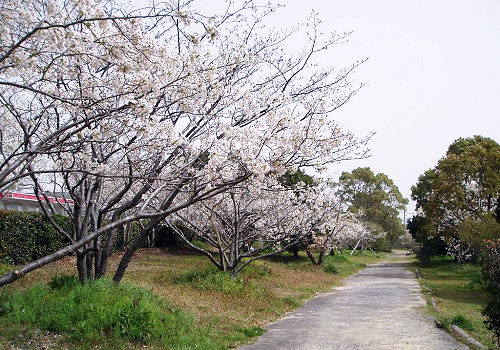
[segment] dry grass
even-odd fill
[[[210,335],[229,347],[233,347],[249,339],[247,330],[258,330],[266,324],[280,317],[285,313],[294,309],[318,292],[325,291],[340,283],[344,277],[354,273],[365,265],[379,260],[374,256],[366,253],[350,257],[348,261],[339,263],[339,275],[325,273],[322,266],[313,266],[303,253],[295,260],[290,254],[256,262],[238,276],[239,289],[234,291],[225,291],[201,288],[195,284],[183,283],[179,282],[179,277],[188,273],[209,268],[211,264],[205,257],[184,251],[163,251],[159,249],[144,249],[139,251],[127,270],[124,281],[150,289],[167,300],[172,305],[195,315],[199,326],[210,329]],[[56,274],[73,274],[75,265],[74,258],[68,257],[60,261],[38,270],[6,287],[6,289],[25,289],[37,283],[46,283]],[[117,254],[111,259],[110,272],[114,271],[121,255]]]

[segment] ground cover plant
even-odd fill
[[[481,275],[481,266],[476,264],[467,263],[461,264],[456,264],[451,256],[437,256],[425,263],[414,263],[422,273],[421,285],[428,287],[432,290],[432,295],[428,294],[426,288],[422,288],[430,306],[430,297],[433,296],[440,310],[439,314],[435,313],[429,305],[429,310],[440,322],[444,328],[449,328],[451,324],[455,324],[465,330],[475,339],[487,346],[495,348],[492,339],[492,333],[488,331],[484,323],[486,319],[482,314],[483,307],[488,300],[487,294],[483,287]]]
[[[313,266],[302,251],[297,259],[287,253],[252,264],[235,278],[217,270],[202,256],[183,251],[165,252],[158,249],[142,249],[134,261],[123,284],[116,286],[105,280],[83,286],[75,285],[76,278],[54,276],[74,272],[72,257],[48,266],[4,288],[1,293],[1,305],[9,304],[18,309],[13,313],[2,311],[0,318],[0,347],[9,348],[11,341],[20,349],[33,349],[43,343],[48,349],[71,348],[85,349],[99,346],[103,349],[134,349],[138,348],[157,349],[212,349],[232,347],[245,342],[263,333],[264,325],[298,306],[318,292],[328,290],[332,285],[341,283],[342,278],[377,260],[374,255],[362,254],[350,256],[346,253],[332,259],[338,268],[338,274],[325,273],[322,266]],[[79,331],[53,327],[59,311],[78,319],[61,319],[62,325],[75,324]],[[95,322],[108,324],[105,331],[96,330],[91,324],[83,324],[86,315],[91,317],[96,312]],[[38,314],[34,305],[43,298],[42,310],[52,310],[48,315]],[[29,303],[33,306],[26,317],[17,305]],[[88,295],[88,301],[78,307],[73,301],[84,295]],[[66,300],[71,305],[63,304],[66,309],[52,308],[58,300]],[[103,314],[102,308],[111,308],[105,313],[110,315],[106,322],[98,317]],[[120,256],[115,254],[111,261],[111,267],[117,266]],[[128,340],[118,336],[129,327]],[[140,305],[139,311],[133,312],[126,305]],[[118,308],[132,312],[112,313]],[[158,330],[167,327],[164,335],[159,335]],[[72,312],[66,312],[71,307],[76,307]]]
[[[156,344],[160,347],[184,348],[196,343],[201,348],[214,349],[222,347],[210,340],[206,330],[192,332],[195,328],[192,317],[177,309],[173,309],[164,299],[157,296],[149,290],[127,284],[117,285],[106,279],[97,280],[81,285],[76,276],[67,275],[57,276],[47,285],[37,285],[24,292],[16,291],[3,294],[0,300],[0,311],[2,326],[6,328],[9,324],[18,325],[29,325],[37,327],[42,331],[48,331],[66,336],[67,340],[76,342],[77,346],[88,347],[100,345],[118,350],[128,343],[143,344]]]

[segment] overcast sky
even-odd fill
[[[325,31],[353,31],[348,43],[337,47],[325,57],[326,63],[335,64],[368,57],[368,61],[356,70],[355,81],[368,83],[355,98],[335,113],[334,117],[344,126],[360,136],[374,130],[377,134],[370,143],[372,157],[361,161],[352,161],[333,166],[330,173],[337,178],[342,170],[351,170],[359,166],[370,166],[374,172],[383,172],[393,179],[405,196],[409,198],[411,185],[415,184],[419,175],[429,168],[435,166],[453,140],[478,134],[500,142],[500,117],[499,113],[500,93],[500,1],[430,0],[421,1],[399,0],[330,1],[322,0],[287,0],[284,7],[280,12],[278,25],[286,25],[302,20],[313,9],[319,13]],[[410,213],[415,208],[411,202]]]

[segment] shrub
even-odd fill
[[[324,261],[324,266],[323,268],[326,273],[334,274],[338,274],[339,272],[339,268],[338,264],[347,261],[347,258],[341,256],[346,259],[345,260],[339,257],[340,255],[335,255],[331,256],[327,256]]]
[[[22,212],[6,210],[0,210],[0,262],[17,265],[34,260],[54,252],[66,245],[64,238],[55,230],[48,220],[43,214],[34,212]],[[54,215],[53,217],[57,224],[71,232],[71,222],[70,218],[59,215]]]
[[[379,238],[374,241],[371,246],[375,251],[380,252],[380,251],[389,253],[392,251],[392,247],[389,241],[384,237],[380,238]]]
[[[147,290],[126,284],[117,285],[105,278],[81,285],[71,276],[59,276],[51,281],[52,290],[46,286],[36,286],[27,291],[0,294],[0,321],[9,324],[28,324],[46,331],[50,331],[65,335],[71,340],[91,344],[101,344],[108,342],[123,349],[118,344],[125,342],[146,344],[154,342],[161,342],[173,349],[194,347],[199,348],[199,344],[204,344],[205,348],[215,348],[205,333],[193,332],[194,320],[190,316],[170,307],[166,301]]]
[[[495,341],[500,345],[500,292],[499,294],[500,286],[500,247],[497,245],[490,244],[483,249],[482,260],[482,275],[485,289],[488,294],[489,299],[483,310],[483,314],[488,318],[484,321],[488,329],[493,332]]]

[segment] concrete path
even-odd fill
[[[322,294],[306,303],[303,307],[266,327],[267,331],[255,344],[241,347],[240,350],[272,350],[279,349],[294,350],[363,349],[380,350],[384,349],[413,350],[432,350],[469,349],[446,332],[436,327],[431,317],[424,316],[417,308],[425,305],[418,283],[414,277],[414,273],[408,271],[404,254],[398,253],[391,259],[369,266],[357,274],[346,279],[344,286],[336,288],[334,292]]]

